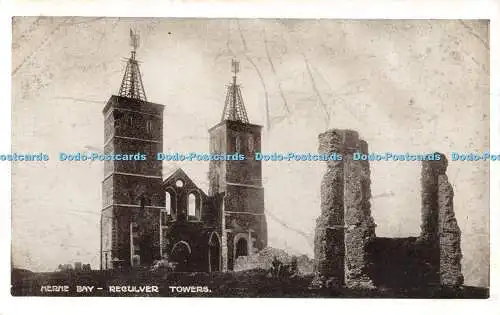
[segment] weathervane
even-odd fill
[[[132,48],[132,58],[135,58],[135,54],[137,49],[140,45],[140,38],[139,34],[135,33],[134,32],[131,28],[130,31],[130,45]]]
[[[234,77],[236,77],[236,76],[239,71],[239,61],[238,61],[234,59],[232,59],[232,72],[234,73]]]

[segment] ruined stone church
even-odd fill
[[[163,118],[165,106],[147,101],[136,56],[138,36],[131,31],[132,52],[127,64],[119,93],[110,97],[102,112],[104,116],[104,154],[128,154],[145,153],[148,159],[142,161],[104,161],[104,179],[102,183],[101,244],[100,255],[101,269],[125,269],[152,265],[155,260],[166,259],[176,263],[176,271],[203,271],[208,272],[232,270],[236,259],[240,256],[246,256],[267,246],[267,226],[264,210],[264,195],[261,162],[254,159],[254,152],[261,151],[261,126],[249,123],[238,82],[239,62],[232,60],[233,79],[227,90],[226,100],[220,122],[209,129],[211,154],[225,154],[242,153],[248,158],[242,161],[216,160],[209,162],[209,192],[205,192],[196,185],[182,169],[178,169],[167,178],[163,178],[162,161],[157,160],[157,153],[163,152]]]

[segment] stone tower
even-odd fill
[[[138,43],[138,36],[131,31],[131,39],[133,47],[118,95],[112,95],[103,110],[104,120],[104,154],[128,155],[127,159],[122,158],[118,160],[104,159],[104,179],[102,183],[102,192],[103,206],[101,214],[101,269],[124,268],[140,265],[148,265],[160,257],[160,213],[165,207],[165,197],[162,191],[162,162],[156,160],[156,153],[162,151],[163,143],[163,105],[151,103],[147,101],[135,53]]]
[[[222,253],[224,270],[232,270],[236,259],[240,256],[246,256],[267,246],[267,225],[264,210],[264,190],[262,184],[262,162],[255,159],[255,152],[261,152],[261,126],[249,123],[243,101],[240,88],[236,81],[236,76],[239,70],[239,63],[233,60],[232,65],[234,74],[232,83],[228,88],[225,105],[220,123],[209,129],[210,139],[210,153],[215,154],[223,154],[232,155],[239,153],[246,157],[242,160],[228,160],[210,161],[209,170],[209,195],[220,193],[225,193],[223,209],[222,232]]]

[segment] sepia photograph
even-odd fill
[[[11,292],[12,296],[70,297],[152,297],[327,298],[486,299],[490,297],[490,162],[500,161],[500,152],[490,152],[490,20],[482,19],[316,19],[42,16],[13,16],[12,21],[12,147],[0,159],[11,164]]]

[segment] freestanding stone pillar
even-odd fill
[[[440,265],[440,281],[441,285],[454,287],[462,285],[464,280],[461,270],[461,260],[462,256],[461,247],[461,232],[454,214],[453,201],[454,194],[453,189],[446,175],[440,175],[438,179],[438,193],[439,215],[439,227]]]
[[[448,164],[446,157],[440,153],[436,153],[440,160],[428,161],[422,161],[422,176],[421,180],[422,188],[422,220],[420,240],[422,247],[425,248],[424,262],[429,268],[426,278],[427,284],[432,285],[458,286],[463,284],[463,276],[461,272],[461,261],[462,255],[460,245],[460,241],[461,233],[454,214],[453,203],[453,189],[447,178],[446,171]]]
[[[324,286],[337,288],[345,284],[349,287],[357,287],[372,288],[373,286],[367,271],[368,263],[366,247],[371,238],[375,237],[373,220],[370,213],[370,193],[369,166],[368,161],[353,161],[353,153],[360,151],[366,154],[368,150],[366,142],[360,140],[357,131],[332,129],[319,135],[319,153],[328,155],[337,154],[342,157],[342,160],[327,160],[327,169],[321,184],[321,214],[317,221],[315,233],[315,278],[312,286]]]
[[[447,163],[445,156],[441,154],[437,154],[440,160],[430,160],[422,161],[421,178],[421,200],[422,204],[421,209],[421,231],[419,239],[419,255],[421,258],[424,269],[422,276],[424,278],[421,282],[427,285],[436,286],[440,284],[439,275],[439,257],[440,257],[438,224],[439,218],[438,191],[438,180],[439,176],[445,174]]]
[[[321,213],[316,222],[314,246],[315,260],[315,277],[312,284],[314,286],[321,287],[340,288],[344,282],[344,208],[343,199],[344,183],[343,160],[329,160],[327,163],[327,170],[323,177],[321,184]],[[344,133],[339,130],[332,130],[319,135],[319,153],[328,155],[335,154],[341,155],[343,151]]]
[[[345,235],[345,280],[347,287],[352,288],[376,288],[375,287],[368,273],[369,265],[370,264],[367,253],[367,247],[369,243],[375,236],[375,224],[371,216],[370,201],[371,194],[370,185],[370,179],[369,160],[353,160],[353,154],[357,152],[364,154],[368,154],[368,146],[366,142],[358,139],[356,133],[356,137],[348,138],[350,134],[346,133],[345,149],[343,157],[344,161],[344,216],[346,228]]]

